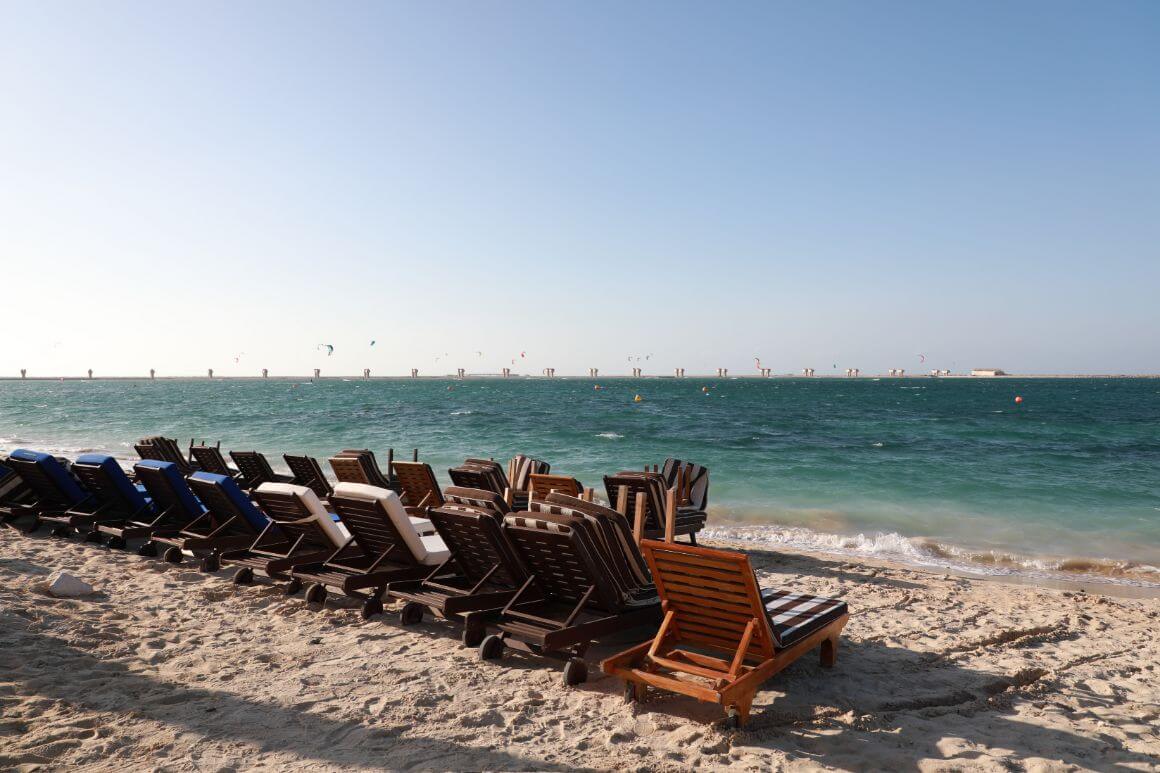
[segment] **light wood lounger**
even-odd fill
[[[762,683],[817,646],[821,648],[821,665],[829,667],[835,664],[839,636],[849,617],[845,601],[759,588],[747,557],[744,553],[647,540],[641,545],[661,599],[664,617],[655,638],[603,661],[604,673],[625,679],[625,700],[642,700],[649,686],[722,705],[732,726],[741,726],[748,718],[753,697]],[[725,657],[715,657],[705,652],[719,653]]]
[[[533,473],[529,475],[528,490],[529,500],[543,500],[550,494],[554,492],[573,497],[580,497],[583,493],[582,484],[576,479],[566,475]]]
[[[445,501],[437,480],[429,463],[393,461],[392,469],[403,491],[402,499],[410,514],[422,516],[428,508],[443,506]]]

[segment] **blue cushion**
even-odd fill
[[[266,528],[269,522],[265,515],[261,513],[245,493],[238,486],[235,480],[228,476],[198,471],[191,475],[189,479],[210,484],[219,489],[231,503],[239,514],[244,517],[256,531],[260,532]],[[214,514],[222,517],[227,514]]]
[[[174,499],[191,519],[200,516],[205,509],[190,490],[188,485],[175,463],[151,459],[138,461],[134,466],[137,471],[144,469],[156,470],[162,479],[162,483],[155,483],[153,478],[149,476],[139,476],[146,490],[156,502],[159,498],[163,501]],[[163,484],[168,490],[168,496],[163,492],[154,491],[153,487]]]
[[[60,463],[56,458],[46,453],[33,451],[26,449],[15,449],[9,456],[10,460],[20,461],[35,464],[57,489],[63,499],[75,505],[86,498],[86,494],[77,482]]]
[[[101,454],[84,454],[76,459],[73,467],[94,467],[100,469],[108,485],[108,489],[121,498],[123,504],[130,510],[135,512],[145,509],[148,505],[148,501],[136,488],[120,466],[112,456]]]

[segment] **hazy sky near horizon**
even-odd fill
[[[1159,372],[1160,360],[1160,5],[1154,2],[482,3],[69,3],[0,1],[0,277],[6,322],[0,374],[145,374],[233,374],[327,372],[496,371],[516,358],[519,371],[625,373],[636,355],[649,372],[751,370],[755,355],[775,371],[998,366],[1016,372]]]

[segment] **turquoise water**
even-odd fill
[[[534,455],[600,489],[601,475],[681,456],[711,467],[711,523],[719,536],[938,564],[963,564],[989,572],[1072,571],[1147,580],[1160,561],[1160,380],[1150,379],[758,379],[689,380],[602,380],[599,392],[590,379],[525,380],[239,381],[87,381],[0,382],[0,449],[35,447],[69,455],[94,448],[132,459],[132,440],[151,433],[221,442],[224,447],[325,456],[341,448],[370,447],[384,457],[388,446],[408,455],[413,447],[440,473],[470,455],[506,459],[518,451]]]

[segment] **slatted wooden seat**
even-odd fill
[[[737,726],[747,721],[754,696],[762,683],[812,649],[820,646],[822,666],[835,664],[839,635],[849,616],[845,602],[778,591],[762,593],[745,553],[648,540],[641,544],[661,598],[664,617],[653,639],[603,661],[604,673],[625,679],[628,700],[642,700],[648,686],[723,705],[731,724]]]
[[[631,471],[623,471],[611,476],[605,476],[604,480],[606,492],[610,502],[618,502],[620,488],[626,489],[628,499],[625,504],[627,516],[632,518],[634,531],[636,530],[635,515],[638,511],[638,500],[643,503],[643,536],[649,538],[663,538],[666,532],[666,488],[663,476],[658,473]],[[675,535],[686,535],[692,544],[696,544],[696,533],[704,527],[707,518],[704,513],[677,509],[674,530]]]
[[[392,518],[389,507],[402,507],[396,494],[388,489],[361,484],[352,485],[344,483],[330,496],[330,504],[351,536],[322,562],[297,566],[289,572],[297,583],[310,582],[315,584],[307,592],[307,600],[317,602],[325,600],[325,586],[333,587],[347,595],[364,600],[363,615],[369,617],[382,612],[382,596],[390,582],[420,579],[430,573],[431,567],[425,560],[426,556],[416,554]],[[409,516],[404,512],[396,515],[410,528]],[[420,545],[425,544],[416,531],[410,537]],[[443,561],[440,557],[432,562],[437,565]],[[293,584],[288,592],[298,590]]]
[[[486,622],[509,602],[526,578],[526,573],[503,534],[501,526],[506,504],[493,492],[452,487],[447,490],[447,504],[429,511],[429,516],[450,553],[447,559],[421,580],[391,583],[387,590],[389,597],[405,602],[399,618],[405,625],[419,622],[427,610],[443,618],[463,621],[463,641],[466,646],[479,646],[486,632]]]
[[[220,555],[220,563],[239,566],[234,578],[235,584],[247,584],[253,581],[255,570],[275,579],[289,579],[287,572],[295,566],[325,561],[341,543],[313,513],[304,518],[301,503],[294,500],[305,495],[295,491],[296,497],[281,496],[288,484],[266,482],[260,485],[253,493],[263,513],[270,520],[250,545],[242,549],[226,551]],[[313,498],[314,493],[304,487],[296,487]]]
[[[331,486],[317,460],[313,456],[284,454],[283,458],[291,472],[293,476],[292,483],[310,487],[320,499],[327,500],[333,491]]]
[[[196,469],[191,462],[181,451],[176,440],[159,435],[140,439],[134,446],[141,459],[152,459],[170,462],[176,464],[183,475],[187,475]]]
[[[6,521],[27,520],[26,533],[34,533],[45,523],[55,526],[54,533],[62,534],[71,530],[68,524],[70,517],[69,513],[83,507],[95,507],[96,503],[91,493],[87,491],[71,476],[62,463],[49,454],[25,449],[14,449],[6,461],[6,465],[19,475],[23,485],[28,488],[29,494],[17,502],[9,502],[2,511]]]
[[[32,491],[13,467],[6,464],[6,457],[0,457],[0,522],[6,523],[14,518],[13,509],[20,513],[26,505],[32,501]]]
[[[198,471],[184,480],[171,463],[143,459],[135,467],[138,478],[157,508],[181,514],[185,522],[177,531],[151,535],[150,540],[137,551],[142,555],[153,556],[165,548],[164,557],[172,563],[180,563],[186,551],[200,559],[202,571],[215,571],[219,565],[218,556],[222,551],[242,549],[251,544],[268,522],[252,504],[231,476]]]
[[[239,475],[239,471],[229,466],[219,446],[200,445],[191,445],[189,451],[191,457],[202,471],[214,474],[218,474],[233,477]]]
[[[499,633],[487,637],[480,646],[480,656],[487,660],[501,656],[505,646],[511,646],[541,655],[565,660],[564,681],[566,685],[579,684],[587,679],[587,665],[583,657],[590,645],[602,637],[656,621],[660,615],[656,599],[631,600],[624,597],[607,576],[596,554],[597,548],[589,542],[583,530],[543,517],[514,514],[506,516],[503,531],[530,576],[500,613],[494,624]]]
[[[86,540],[97,542],[105,540],[110,547],[125,547],[128,540],[147,537],[153,534],[179,529],[183,522],[181,514],[173,511],[159,511],[137,489],[113,457],[100,454],[88,454],[78,457],[72,466],[71,473],[93,497],[85,508],[76,508],[69,513],[68,525],[73,529],[87,530]]]
[[[284,483],[290,481],[290,477],[275,473],[264,454],[256,451],[231,451],[230,456],[237,468],[240,475],[239,485],[248,490],[253,490],[265,483]]]
[[[401,495],[401,487],[391,471],[394,458],[394,449],[388,449],[386,473],[378,464],[374,452],[368,449],[344,449],[329,460],[339,482],[361,483],[391,490]],[[335,462],[344,459],[354,459],[355,465],[348,462]],[[417,448],[415,452],[417,459]]]
[[[402,500],[404,505],[413,510],[415,514],[422,514],[429,508],[442,506],[445,502],[438,482],[430,465],[420,462],[408,462],[394,461],[392,468],[402,490]]]

